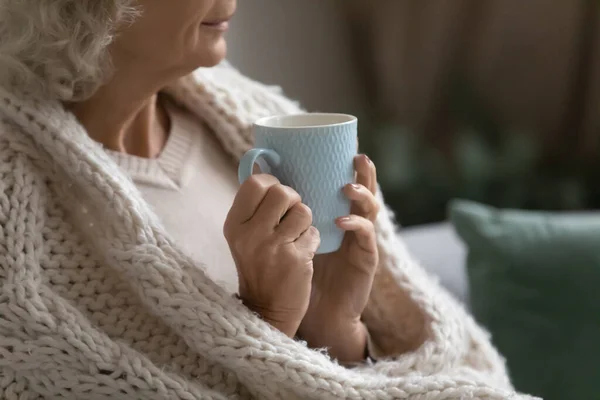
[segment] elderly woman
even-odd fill
[[[486,333],[406,255],[386,208],[379,209],[375,168],[364,155],[356,158],[357,183],[343,189],[354,205],[352,215],[336,221],[346,233],[344,245],[337,253],[312,257],[319,242],[309,211],[295,192],[268,175],[256,175],[238,189],[235,162],[253,144],[249,125],[260,117],[301,111],[276,90],[251,81],[221,62],[227,49],[223,35],[236,8],[235,0],[0,0],[0,398],[5,399],[202,399],[209,398],[310,399],[497,399],[514,398],[502,359],[493,348]]]

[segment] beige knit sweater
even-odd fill
[[[326,356],[276,332],[204,275],[203,266],[196,264],[173,244],[134,186],[69,113],[58,104],[30,100],[14,88],[0,89],[0,399],[251,399],[495,399],[522,398],[512,393],[503,362],[484,333],[458,304],[411,260],[397,236],[388,211],[382,212],[377,227],[382,261],[365,319],[374,338],[402,343],[416,331],[425,334],[424,343],[415,351],[405,351],[395,357],[350,369],[337,365]],[[282,97],[277,89],[258,85],[227,66],[201,70],[167,90],[182,105],[203,117],[234,161],[252,144],[250,125],[257,117],[298,111],[298,106]]]

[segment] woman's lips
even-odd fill
[[[203,22],[202,25],[204,27],[218,31],[224,32],[228,30],[229,28],[229,22],[230,18],[225,19],[212,21]]]

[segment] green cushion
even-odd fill
[[[491,332],[494,343],[507,360],[510,375],[518,390],[540,396],[547,400],[583,400],[600,399],[600,213],[553,213],[500,210],[470,202],[456,201],[450,206],[450,214],[455,228],[468,247],[468,271],[470,283],[470,301],[474,317]]]

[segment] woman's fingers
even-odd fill
[[[291,242],[295,241],[305,232],[309,229],[312,223],[312,213],[310,208],[302,203],[296,203],[293,207],[289,209],[279,224],[276,229],[276,233],[281,236],[285,240]]]
[[[377,179],[376,168],[373,162],[365,155],[360,155],[355,158],[354,162],[356,173],[356,183],[365,186],[371,193],[375,194],[377,190]]]
[[[375,229],[373,223],[365,218],[355,215],[350,215],[350,216],[338,218],[336,222],[341,229],[348,232],[354,232],[358,246],[364,252],[370,254],[377,254],[377,247]]]
[[[238,226],[244,224],[252,218],[258,209],[269,189],[273,186],[280,183],[274,176],[263,174],[251,176],[247,181],[242,184],[236,196],[227,218],[227,224]]]
[[[296,205],[301,203],[300,195],[291,188],[280,184],[276,178],[271,175],[261,174],[250,177],[240,188],[225,222],[224,231],[227,237],[244,225],[249,224],[254,227],[255,231],[269,234],[273,233],[286,213]],[[300,231],[298,235],[307,229],[310,223]]]
[[[376,220],[380,208],[379,204],[374,194],[366,187],[360,184],[351,184],[344,187],[344,193],[352,202],[352,214],[360,216],[372,221]]]
[[[267,226],[271,232],[280,224],[280,222],[287,212],[297,205],[301,203],[301,198],[299,194],[290,187],[279,184],[270,187],[263,200],[254,215],[251,222],[258,224],[263,224]]]
[[[375,165],[370,158],[367,157],[367,161],[370,167],[371,177],[370,185],[369,189],[373,195],[376,195],[377,193],[378,188],[377,169]]]
[[[303,249],[308,250],[309,254],[311,254],[314,258],[314,255],[317,251],[320,245],[320,234],[318,230],[314,227],[310,226],[305,232],[301,234],[299,238],[295,241],[296,247]]]
[[[356,171],[356,183],[365,187],[370,190],[372,185],[371,182],[372,177],[371,168],[373,164],[369,158],[363,154],[354,158],[354,168]]]

